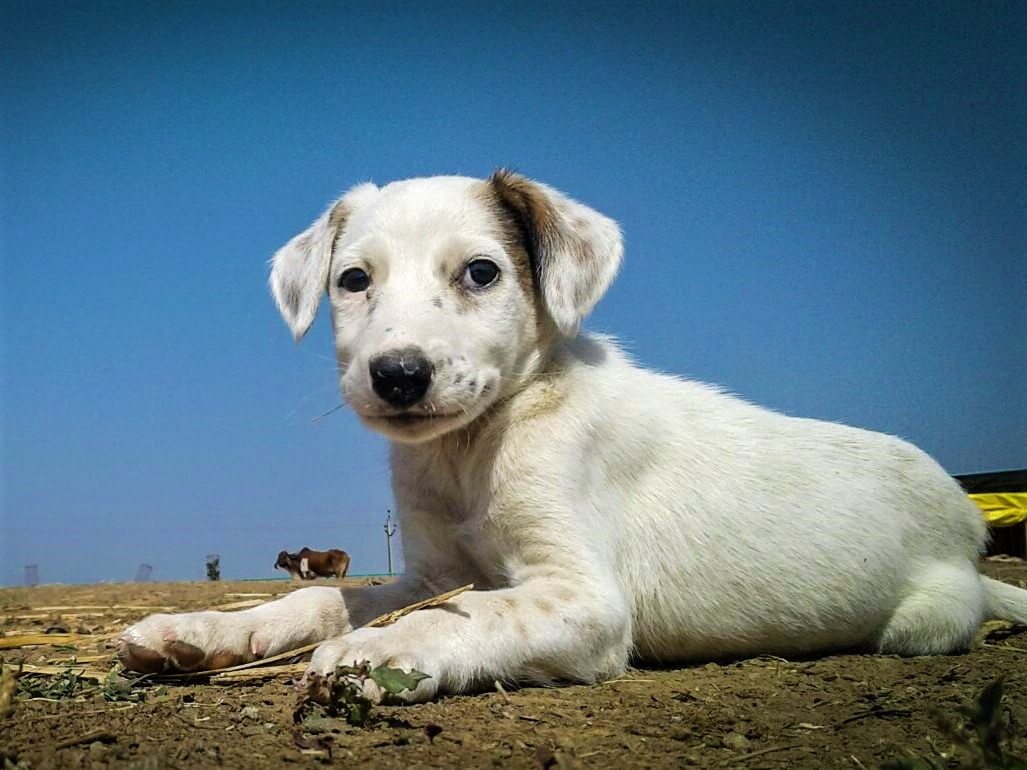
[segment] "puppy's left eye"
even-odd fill
[[[497,265],[492,261],[485,259],[475,259],[468,264],[462,277],[462,284],[467,288],[478,289],[483,288],[493,283],[498,278],[500,271]]]
[[[370,283],[370,279],[366,272],[359,268],[349,268],[340,275],[337,281],[337,286],[346,291],[354,293],[366,291]]]

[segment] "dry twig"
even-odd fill
[[[113,743],[116,739],[114,735],[104,728],[100,728],[87,732],[87,733],[58,742],[55,746],[57,750],[87,743],[98,741],[105,743]]]
[[[44,676],[58,676],[71,673],[81,679],[103,682],[109,676],[107,672],[75,666],[38,665],[20,664],[20,670],[24,674],[36,674]],[[19,667],[4,663],[4,669],[17,672]]]
[[[27,646],[68,644],[83,641],[98,641],[97,637],[82,634],[60,633],[47,634],[43,633],[26,634],[4,637],[0,637],[0,649],[14,649]]]
[[[280,676],[296,676],[301,675],[307,670],[307,664],[302,663],[274,666],[265,666],[248,669],[222,672],[213,674],[210,680],[212,684],[229,684],[263,680]]]
[[[794,743],[792,744],[784,744],[770,747],[753,752],[736,756],[723,762],[721,766],[727,766],[757,758],[775,752],[799,748],[804,748],[802,744]]]

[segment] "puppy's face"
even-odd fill
[[[368,204],[352,212],[335,243],[327,283],[343,392],[348,402],[368,426],[402,442],[429,439],[472,421],[514,383],[537,347],[538,328],[530,268],[525,252],[505,237],[502,224],[484,196],[483,183],[459,177],[404,181],[384,187]]]
[[[542,185],[502,171],[486,181],[457,177],[438,177],[397,182],[380,189],[368,184],[354,188],[308,229],[275,255],[271,279],[275,299],[298,339],[308,328],[323,292],[329,296],[343,396],[366,424],[399,442],[423,442],[471,423],[498,399],[511,395],[537,370],[554,338],[573,335],[581,318],[598,299],[615,273],[621,252],[619,232],[610,220]]]

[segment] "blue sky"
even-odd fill
[[[772,408],[898,434],[920,444],[953,473],[1027,466],[1027,224],[1027,53],[1027,5],[994,0],[961,4],[785,3],[565,4],[0,2],[0,364],[2,368],[0,583],[20,583],[25,563],[37,563],[47,583],[130,579],[141,561],[155,566],[154,579],[200,578],[205,553],[221,552],[225,577],[267,577],[279,548],[342,546],[351,552],[356,573],[384,570],[383,517],[390,503],[385,442],[363,430],[344,409],[314,424],[311,419],[338,404],[327,319],[297,348],[265,293],[266,259],[351,184],[439,173],[483,175],[504,164],[546,181],[621,221],[628,252],[620,277],[587,326],[614,334],[646,365],[717,383]]]

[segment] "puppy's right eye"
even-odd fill
[[[370,279],[366,272],[359,268],[349,268],[340,275],[336,285],[345,291],[357,293],[366,291],[370,283]]]

